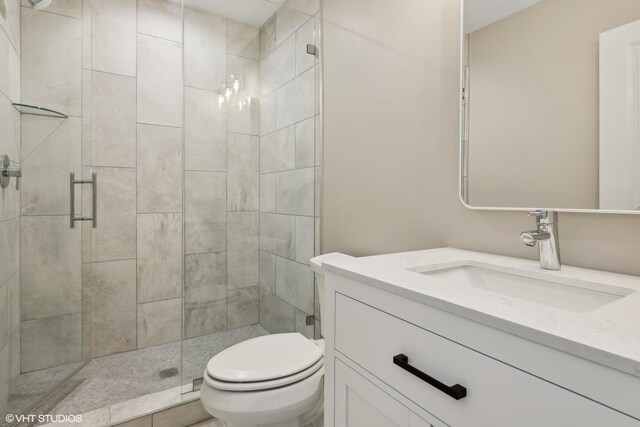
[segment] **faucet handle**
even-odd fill
[[[532,232],[525,232],[521,233],[520,238],[525,245],[529,247],[533,247],[536,245],[536,241],[532,235]]]
[[[536,210],[526,213],[530,216],[535,217],[538,225],[548,225],[557,223],[557,214],[555,211],[543,210]]]
[[[535,217],[537,226],[538,228],[542,226],[541,225],[546,216],[546,211],[537,210],[535,211],[531,211],[526,214],[530,217]]]

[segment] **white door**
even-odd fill
[[[640,21],[636,21],[600,34],[600,208],[610,210],[640,210],[640,134],[638,130],[639,123],[640,81]]]
[[[335,427],[435,427],[430,424],[372,383],[337,359],[335,365]]]

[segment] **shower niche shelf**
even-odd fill
[[[65,114],[51,109],[26,104],[16,103],[11,104],[22,114],[31,115],[42,116],[56,118],[66,119],[69,117]]]

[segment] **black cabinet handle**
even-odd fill
[[[408,357],[403,354],[399,354],[393,357],[393,363],[415,376],[421,379],[454,399],[459,400],[467,396],[467,392],[466,388],[458,384],[452,386],[448,386],[416,368],[408,363]]]

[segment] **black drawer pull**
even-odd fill
[[[393,357],[393,363],[415,376],[421,379],[454,399],[459,400],[467,396],[467,392],[466,388],[458,384],[452,386],[448,386],[416,368],[408,363],[408,357],[403,354],[399,354]]]

